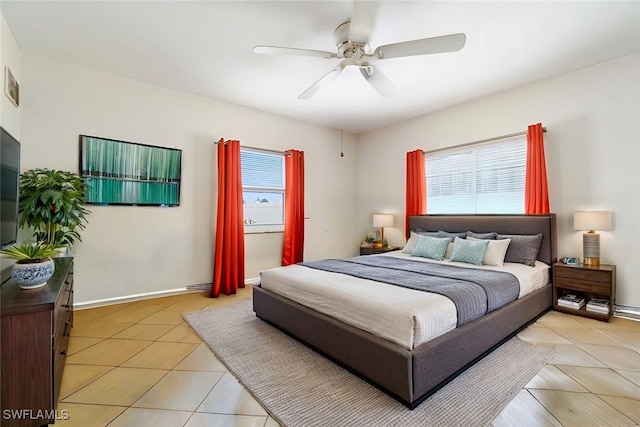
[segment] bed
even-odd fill
[[[263,284],[253,288],[253,307],[257,316],[350,370],[411,408],[415,407],[458,375],[537,318],[552,306],[551,284],[546,282],[507,304],[471,321],[422,340],[407,342],[389,336],[384,337],[325,313],[307,302],[302,303],[273,290]],[[536,263],[544,263],[546,271],[556,260],[556,219],[554,214],[541,215],[427,215],[409,217],[409,230],[445,230],[452,233],[471,231],[478,233],[496,232],[509,235],[543,235]],[[340,274],[326,272],[321,274]]]

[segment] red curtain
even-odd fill
[[[285,213],[284,242],[282,264],[284,266],[297,263],[303,261],[304,231],[304,151],[292,150],[285,151]]]
[[[527,157],[526,170],[525,193],[525,214],[545,214],[550,212],[549,207],[548,191],[544,149],[543,127],[541,123],[528,126],[527,137]]]
[[[220,292],[227,295],[235,294],[238,288],[244,288],[244,247],[243,206],[240,155],[240,142],[236,140],[225,141],[221,139],[218,143],[217,149],[218,159],[218,191],[217,214],[214,263],[214,274],[211,297],[215,298],[219,296]]]
[[[423,151],[419,149],[407,153],[406,164],[406,185],[405,234],[408,239],[409,235],[409,216],[416,215],[422,215],[426,213],[426,191],[425,168],[425,161]]]

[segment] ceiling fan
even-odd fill
[[[262,54],[281,54],[316,57],[328,59],[338,58],[342,59],[338,65],[314,83],[299,95],[297,99],[308,99],[317,93],[335,79],[346,67],[357,67],[364,78],[383,98],[390,98],[395,94],[396,89],[393,83],[372,64],[379,60],[402,57],[459,51],[464,47],[466,40],[465,34],[461,33],[406,41],[379,46],[372,51],[368,43],[374,22],[379,2],[363,1],[354,1],[351,20],[343,23],[336,28],[334,35],[337,48],[336,52],[323,51],[300,48],[260,45],[254,47],[254,52]]]

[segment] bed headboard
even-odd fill
[[[556,214],[530,215],[506,215],[497,214],[493,215],[425,215],[409,217],[409,230],[421,229],[427,231],[435,231],[442,230],[450,232],[459,232],[472,231],[480,233],[487,232],[497,232],[503,234],[543,234],[543,238],[537,259],[551,266],[557,260],[556,243]]]

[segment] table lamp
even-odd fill
[[[373,228],[381,228],[381,242],[384,246],[384,227],[392,227],[394,223],[394,216],[391,214],[373,214]]]
[[[582,211],[574,213],[574,230],[585,230],[589,232],[583,234],[583,264],[591,266],[598,266],[600,263],[600,235],[594,231],[599,230],[611,230],[611,212],[607,211]]]

